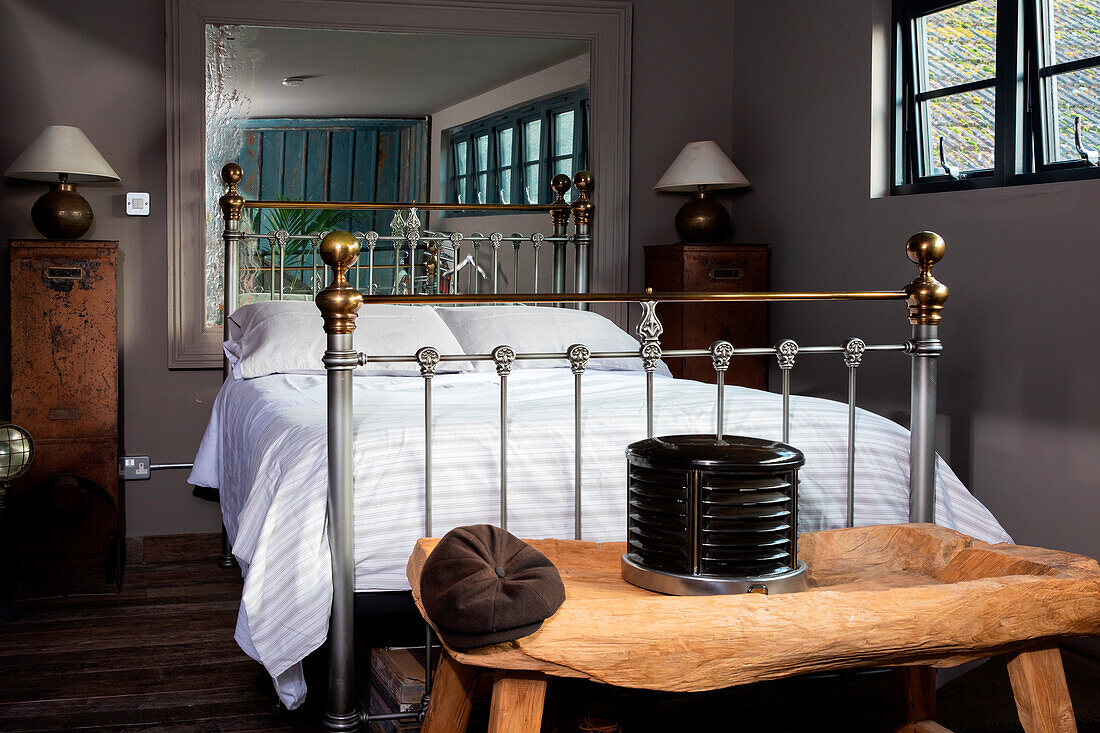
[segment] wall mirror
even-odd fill
[[[472,5],[434,0],[286,0],[276,5],[249,0],[228,4],[215,0],[168,0],[169,368],[218,368],[223,323],[221,222],[214,202],[222,192],[217,172],[225,161],[236,160],[245,168],[244,195],[250,199],[494,202],[544,201],[552,175],[587,167],[595,173],[597,207],[590,265],[592,290],[624,290],[627,283],[630,41],[631,5],[624,2],[486,0]],[[448,217],[445,212],[424,219],[423,225],[436,231],[535,232],[546,227],[512,220],[541,215]],[[301,229],[388,230],[372,213],[302,212],[298,219],[279,222]],[[258,247],[251,256],[246,290],[258,299],[272,292],[272,252]],[[276,292],[306,299],[319,280],[306,262],[302,270]],[[512,269],[504,255],[496,268],[482,265],[487,277],[507,278]],[[501,292],[531,287],[516,281]]]
[[[590,47],[587,40],[207,24],[205,29],[206,201],[207,209],[205,326],[218,327],[224,318],[222,221],[217,199],[223,193],[219,170],[226,161],[236,161],[245,169],[240,192],[250,200],[393,203],[551,203],[550,177],[586,168],[590,144],[588,128]],[[311,241],[246,240],[242,243],[236,305],[267,299],[311,299],[323,285],[324,271]],[[386,234],[403,222],[372,211],[297,210],[248,210],[242,224],[246,230],[304,235],[335,229]],[[456,287],[526,291],[536,284],[511,280],[520,273],[528,279],[533,269],[513,267],[513,258],[538,254],[506,246],[493,257],[489,247],[467,247],[465,272],[454,277]],[[355,267],[351,281],[359,288],[384,294],[424,292],[418,253],[383,245],[373,255],[371,277]],[[491,216],[461,221],[462,231],[545,231],[545,215]],[[449,227],[451,217],[426,210],[418,214],[426,231]]]

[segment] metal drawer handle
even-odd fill
[[[47,279],[76,281],[85,279],[86,274],[85,270],[80,267],[72,267],[52,266],[45,269],[45,276]]]
[[[712,269],[710,274],[712,280],[740,280],[743,276],[743,268],[736,268],[728,267],[726,268],[716,268]]]
[[[77,408],[72,408],[59,407],[50,409],[48,415],[50,420],[58,421],[69,420],[79,420],[82,415],[81,411]]]

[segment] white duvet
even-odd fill
[[[268,669],[285,704],[293,709],[305,698],[300,661],[326,640],[333,587],[326,527],[326,378],[312,375],[273,375],[249,380],[228,380],[220,391],[189,482],[220,489],[223,517],[245,577],[236,637],[243,649]],[[356,591],[408,589],[404,566],[416,539],[423,535],[424,497],[423,379],[417,377],[354,377]],[[508,529],[521,538],[573,537],[573,377],[568,369],[523,369],[510,376]],[[499,522],[499,381],[492,373],[437,375],[433,387],[433,535],[440,536],[456,525]],[[597,542],[625,539],[626,445],[645,437],[644,373],[589,371],[583,377],[583,538]],[[799,530],[805,532],[843,526],[846,502],[846,405],[826,400],[794,396],[791,401],[791,443],[805,453],[807,463],[799,476]],[[857,417],[856,520],[857,525],[906,522],[908,513],[908,431],[888,419],[860,410]],[[656,377],[655,434],[712,432],[715,422],[715,387],[701,383]],[[1012,541],[986,508],[971,495],[942,460],[938,464],[936,522],[988,542]],[[776,439],[782,434],[779,395],[739,387],[726,387],[726,433]]]

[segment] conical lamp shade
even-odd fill
[[[83,132],[78,128],[70,126],[52,125],[46,127],[5,172],[6,177],[43,181],[56,181],[59,174],[67,174],[69,182],[83,182],[120,180],[118,176]]]
[[[700,141],[687,143],[682,150],[655,186],[655,190],[664,191],[695,191],[701,186],[705,186],[709,189],[726,189],[750,186],[748,180],[714,141]]]

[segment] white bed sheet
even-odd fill
[[[189,482],[219,488],[224,521],[246,578],[236,636],[243,649],[268,669],[285,704],[296,708],[306,693],[299,662],[326,639],[332,593],[331,570],[325,518],[327,485],[325,377],[312,375],[275,375],[249,380],[228,380],[219,392]],[[408,589],[404,565],[416,539],[423,535],[423,380],[418,377],[355,377],[354,382],[355,485],[355,583],[357,591]],[[524,538],[573,537],[573,376],[567,368],[513,371],[509,386],[509,531]],[[440,375],[433,380],[433,534],[438,537],[459,524],[499,523],[499,382],[491,373]],[[644,373],[588,371],[583,378],[583,535],[586,540],[609,541],[625,539],[626,444],[645,438]],[[846,404],[795,395],[791,401],[791,443],[806,453],[806,466],[800,473],[799,529],[803,532],[841,527],[846,505]],[[908,431],[888,419],[860,410],[857,417],[856,525],[906,522],[908,514]],[[715,423],[714,385],[660,377],[656,378],[655,434],[711,432]],[[937,480],[937,522],[987,542],[1011,542],[1009,535],[941,460]],[[780,396],[746,388],[726,387],[726,433],[777,439],[781,436]]]

